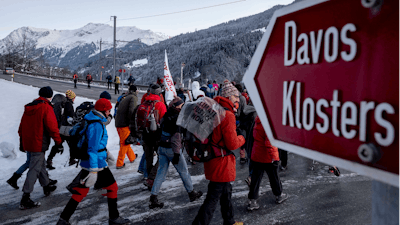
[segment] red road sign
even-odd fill
[[[123,70],[124,74],[126,71],[124,68]]]
[[[122,71],[122,69],[119,69],[120,74]]]
[[[300,2],[276,11],[271,19],[266,31],[252,59],[250,66],[243,79],[269,138],[275,146],[325,163],[353,171],[399,187],[399,18],[399,1],[379,1],[384,4],[369,7],[376,1],[320,0]]]

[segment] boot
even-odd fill
[[[48,184],[48,185],[43,187],[43,191],[45,196],[49,196],[51,192],[53,192],[57,187],[53,185]]]
[[[61,218],[60,218],[56,225],[71,225],[69,222]]]
[[[257,203],[256,199],[250,199],[247,209],[247,210],[251,211],[259,209],[259,205]]]
[[[164,203],[159,202],[157,196],[158,195],[151,195],[150,198],[150,203],[149,207],[150,209],[157,208],[163,208],[164,204]]]
[[[46,164],[47,164],[46,167],[46,168],[50,170],[54,170],[56,168],[52,166],[52,160],[48,160]]]
[[[73,158],[70,158],[69,162],[69,166],[71,166],[77,163],[78,161]]]
[[[118,217],[114,219],[109,219],[109,225],[126,225],[130,223],[130,221],[131,220],[120,217]]]
[[[38,207],[42,204],[39,202],[33,202],[30,198],[30,194],[28,193],[24,193],[21,200],[19,208],[22,210],[34,208]]]
[[[19,174],[14,173],[12,177],[8,180],[7,179],[7,183],[11,186],[16,189],[20,189],[19,188],[17,185],[17,180],[22,176]]]
[[[280,196],[276,196],[276,203],[279,204],[286,200],[288,198],[287,194],[281,193],[281,195]]]
[[[54,186],[58,181],[57,180],[53,180],[49,178],[49,185]]]
[[[189,194],[190,202],[192,202],[200,198],[200,197],[204,194],[200,191],[197,192],[193,190],[192,192],[188,193]]]

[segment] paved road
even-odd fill
[[[90,98],[91,99],[98,99],[101,92],[106,90],[111,94],[112,98],[111,102],[115,103],[119,95],[122,94],[122,90],[120,86],[120,94],[115,94],[115,89],[109,90],[104,86],[97,86],[91,85],[90,89],[88,88],[86,83],[78,83],[75,89],[72,81],[66,81],[56,80],[45,78],[20,74],[15,74],[14,78],[14,82],[18,82],[19,83],[29,85],[36,87],[51,86],[53,90],[63,93],[69,89],[73,90],[77,95],[77,96]],[[0,78],[2,79],[11,80],[11,75],[4,75],[0,70]],[[140,92],[138,98],[140,100],[144,93]],[[126,85],[125,85],[124,91],[128,90]],[[142,87],[142,91],[146,91],[143,89]]]
[[[313,164],[312,160],[290,153],[288,159],[288,170],[280,173],[284,191],[290,198],[282,204],[276,205],[265,174],[261,185],[259,202],[261,206],[259,210],[252,212],[246,212],[248,188],[244,180],[248,174],[247,165],[241,165],[237,159],[237,176],[236,181],[232,182],[233,190],[232,198],[236,220],[243,221],[247,224],[309,224],[313,225],[328,224],[371,224],[371,179],[348,171],[341,171],[342,175],[338,177],[328,173],[328,166],[321,163]],[[142,175],[137,173],[137,162],[121,170],[111,169],[119,184],[118,204],[121,215],[130,218],[133,224],[142,225],[152,224],[157,225],[165,224],[184,225],[191,224],[204,198],[190,204],[178,174],[171,168],[158,198],[167,205],[161,210],[149,210],[148,205],[150,194],[142,184]],[[0,194],[0,198],[10,198],[7,204],[0,204],[0,224],[55,224],[63,208],[71,196],[64,188],[68,183],[59,183],[59,188],[55,193],[46,198],[39,194],[42,206],[36,209],[22,211],[18,209],[20,191],[16,194],[17,198]],[[97,192],[91,191],[79,206],[77,211],[71,219],[71,224],[107,224],[108,215],[106,199]],[[55,90],[62,91],[72,88],[72,84],[56,81],[51,81],[23,76],[16,76],[16,81],[37,86],[51,85]],[[202,190],[206,195],[208,182],[204,179],[202,163],[188,166],[196,190]],[[79,95],[95,99],[103,89],[95,87],[89,90],[84,85],[80,85],[75,91]],[[215,225],[223,223],[219,207],[218,206],[211,224]],[[10,188],[5,182],[0,184],[0,189]],[[78,172],[71,175],[71,180]],[[239,155],[237,149],[234,154]],[[5,75],[0,75],[1,79]]]

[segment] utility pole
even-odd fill
[[[115,79],[116,76],[116,19],[117,17],[115,16],[111,16],[114,17],[114,41],[113,56],[113,73]]]
[[[101,49],[102,39],[100,39],[100,50],[99,63],[100,65],[99,66],[100,80],[101,82],[102,78],[102,71],[101,70],[102,66],[101,53]]]

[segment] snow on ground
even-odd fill
[[[134,67],[139,67],[147,64],[148,63],[148,59],[146,57],[145,59],[141,59],[133,61],[124,65],[126,67],[129,69],[133,68]]]
[[[263,33],[267,32],[266,31],[266,27],[261,28],[257,29],[251,31],[251,32],[255,32],[259,31]]]

